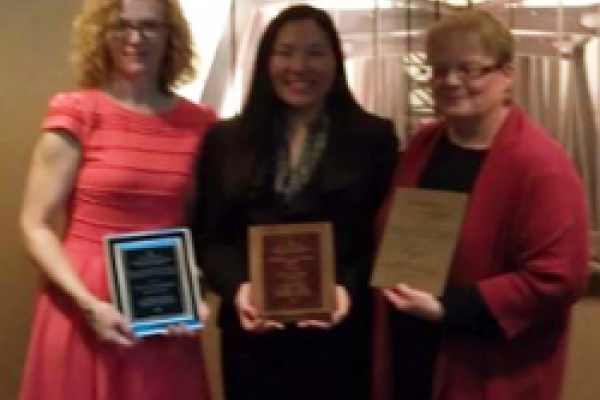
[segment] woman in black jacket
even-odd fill
[[[260,43],[248,97],[240,116],[214,125],[207,136],[197,170],[197,193],[190,211],[190,223],[196,242],[196,250],[208,283],[222,298],[219,322],[222,332],[222,350],[224,383],[227,400],[367,399],[370,362],[371,294],[368,284],[375,249],[374,218],[388,187],[397,153],[397,141],[390,121],[366,113],[351,95],[345,76],[340,40],[329,16],[321,10],[303,4],[285,9],[269,24]],[[286,325],[266,319],[259,315],[251,300],[247,256],[247,228],[256,225],[294,223],[299,222],[329,222],[333,226],[336,267],[336,307],[329,321],[305,321]]]

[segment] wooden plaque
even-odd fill
[[[333,242],[331,225],[327,223],[303,223],[301,224],[289,224],[254,226],[249,228],[249,257],[251,281],[253,290],[252,295],[261,315],[267,318],[283,322],[291,322],[309,319],[328,320],[334,307],[335,292]]]

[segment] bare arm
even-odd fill
[[[21,214],[21,225],[26,248],[44,276],[66,294],[86,316],[89,323],[101,339],[125,345],[131,344],[129,328],[126,320],[110,304],[100,301],[90,292],[72,269],[66,256],[62,249],[60,238],[55,226],[56,218],[62,214],[79,168],[82,152],[77,140],[65,132],[50,132],[43,135],[35,149],[26,187],[23,208]]]

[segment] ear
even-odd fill
[[[513,95],[513,85],[515,78],[516,72],[512,63],[508,63],[501,67],[499,70],[504,77],[506,85],[505,88],[505,99],[504,101],[505,105],[509,105],[512,101]]]
[[[504,76],[507,81],[509,87],[512,85],[514,81],[516,72],[512,63],[507,63],[500,68],[500,71]]]

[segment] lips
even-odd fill
[[[467,99],[463,97],[457,98],[459,97],[449,97],[451,98],[445,97],[447,98],[443,98],[440,100],[446,103],[457,103],[462,101],[467,100]]]
[[[123,52],[123,56],[130,58],[144,58],[147,56],[148,52],[136,50],[131,50],[129,51],[125,51]]]
[[[437,93],[436,97],[438,101],[440,101],[446,103],[453,103],[460,102],[465,100],[469,100],[470,98],[468,95],[456,93]]]
[[[305,90],[313,86],[314,86],[314,82],[306,80],[290,80],[284,82],[285,86],[293,90]]]

